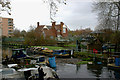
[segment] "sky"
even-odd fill
[[[11,0],[11,9],[12,7],[11,14],[13,15],[8,15],[7,12],[2,12],[2,17],[10,17],[14,19],[14,24],[15,28],[22,30],[27,30],[25,31],[29,30],[30,27],[28,26],[34,25],[32,26],[37,26],[37,22],[40,22],[41,25],[51,25],[50,15],[49,8],[48,4],[43,2],[43,0]],[[66,5],[62,4],[58,5],[58,11],[55,17],[56,23],[59,24],[60,22],[64,22],[68,27],[71,31],[72,30],[80,29],[91,28],[93,31],[97,24],[97,14],[92,12],[92,5],[93,1],[91,0],[66,0]]]

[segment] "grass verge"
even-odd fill
[[[86,64],[91,61],[81,61],[77,63],[78,65],[81,64]]]

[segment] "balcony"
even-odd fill
[[[8,34],[12,34],[14,32],[8,32]]]
[[[12,27],[8,27],[9,30],[10,28],[10,30],[14,28]]]
[[[13,26],[13,23],[8,23],[8,26]]]
[[[8,34],[12,34],[13,32],[13,30],[8,30]]]

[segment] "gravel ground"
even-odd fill
[[[56,58],[56,63],[65,63],[72,64],[76,64],[76,63],[81,61],[81,59],[73,58]]]

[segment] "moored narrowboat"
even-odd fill
[[[120,71],[120,56],[118,55],[113,55],[112,57],[108,58],[108,65],[107,63],[108,68],[113,70]]]
[[[60,58],[61,57],[62,58],[67,57],[65,58],[70,57],[71,57],[71,50],[53,50],[53,55]]]

